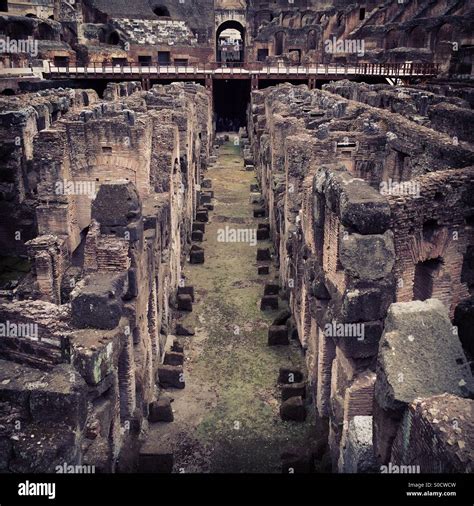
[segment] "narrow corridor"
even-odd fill
[[[166,394],[173,398],[174,422],[150,424],[150,433],[145,446],[151,452],[169,452],[174,454],[174,472],[281,472],[281,453],[290,448],[308,448],[311,440],[317,439],[317,427],[311,405],[305,422],[287,422],[280,420],[279,409],[281,396],[277,383],[279,367],[294,367],[304,369],[304,357],[296,341],[290,340],[290,346],[267,346],[268,327],[287,305],[281,300],[279,311],[260,311],[260,303],[265,282],[275,278],[275,268],[271,264],[269,276],[257,275],[256,248],[269,247],[270,242],[219,242],[220,235],[227,229],[255,231],[259,222],[266,220],[253,218],[253,206],[249,201],[249,187],[255,180],[254,172],[245,171],[240,149],[232,135],[230,141],[220,147],[217,163],[205,174],[213,183],[215,209],[210,212],[203,243],[198,244],[205,249],[205,263],[200,265],[187,264],[185,269],[186,285],[195,286],[195,300],[192,313],[186,313],[180,321],[185,327],[195,327],[195,336],[184,338],[185,356],[184,372],[186,387],[182,390],[167,390]]]

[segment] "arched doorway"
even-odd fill
[[[244,62],[245,35],[245,30],[241,23],[234,20],[228,20],[221,24],[216,31],[216,61],[228,63],[237,62]]]

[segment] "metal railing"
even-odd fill
[[[438,65],[431,63],[416,63],[412,62],[398,63],[385,63],[334,64],[317,63],[304,65],[270,64],[259,62],[242,62],[224,63],[220,62],[189,64],[149,64],[131,63],[114,65],[110,63],[81,65],[64,65],[56,66],[49,61],[45,72],[52,77],[110,78],[117,77],[155,78],[170,77],[193,77],[197,78],[216,77],[245,77],[278,78],[283,76],[299,78],[367,75],[393,77],[425,76],[436,75],[438,71]]]

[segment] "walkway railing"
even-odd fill
[[[258,62],[223,64],[225,63],[171,64],[143,65],[136,63],[111,65],[107,63],[103,64],[75,65],[56,66],[49,61],[46,72],[51,78],[77,77],[84,78],[172,78],[176,77],[185,78],[247,78],[278,79],[284,77],[300,78],[329,77],[338,77],[364,75],[395,77],[426,76],[438,74],[438,64],[414,62],[377,64],[373,63],[362,63],[354,65],[328,64],[292,65],[279,64],[269,65]]]

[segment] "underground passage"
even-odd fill
[[[473,365],[474,283],[474,164],[472,64],[472,7],[467,1],[402,3],[355,2],[342,8],[339,2],[278,3],[220,0],[137,2],[48,0],[43,2],[0,2],[0,32],[11,44],[0,57],[0,473],[7,480],[54,476],[60,493],[60,474],[81,474],[76,501],[85,501],[90,475],[104,476],[111,493],[127,497],[143,483],[175,495],[204,495],[209,475],[234,476],[236,481],[223,482],[238,499],[251,488],[244,477],[257,475],[270,491],[254,499],[261,504],[307,504],[299,492],[313,487],[350,502],[354,487],[349,474],[372,483],[384,483],[385,494],[405,496],[406,482],[384,481],[380,474],[406,474],[408,480],[436,481],[460,480],[458,500],[464,492],[463,477],[474,471]],[[358,41],[357,54],[327,48],[331,40]],[[15,38],[26,51],[12,50]]]

